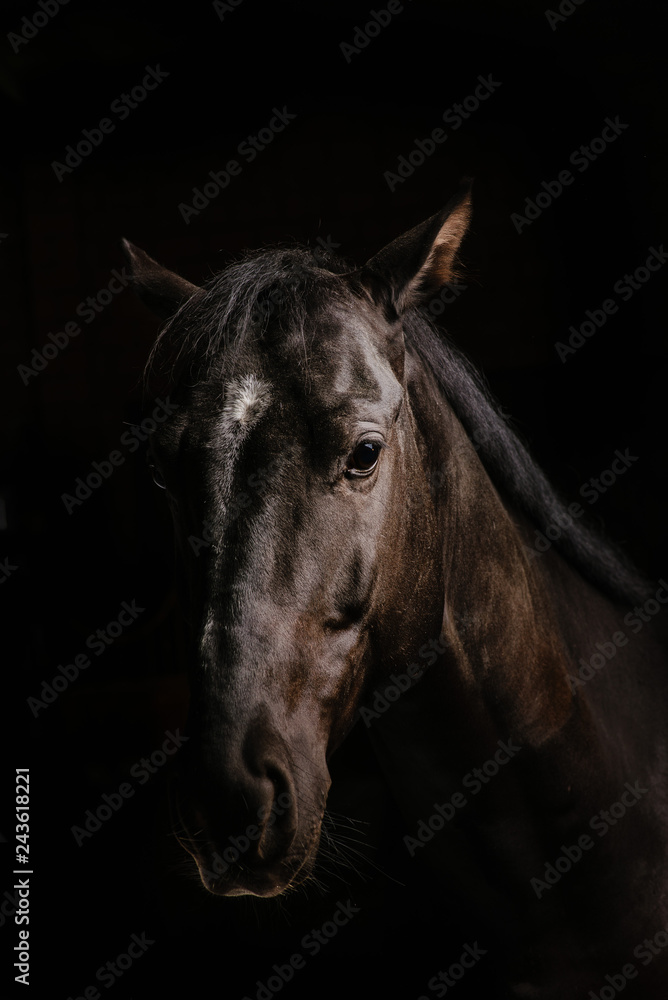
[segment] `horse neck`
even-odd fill
[[[413,432],[431,490],[442,558],[442,657],[381,721],[375,742],[405,746],[407,732],[422,735],[424,759],[433,761],[434,748],[453,769],[495,745],[497,739],[511,736],[524,747],[539,750],[541,759],[559,761],[566,743],[589,764],[612,779],[623,763],[617,756],[615,727],[629,707],[619,669],[643,678],[666,702],[666,683],[656,681],[663,661],[649,626],[631,649],[619,651],[614,669],[601,683],[580,689],[572,685],[581,658],[590,658],[597,642],[610,641],[628,609],[618,606],[583,579],[554,549],[539,557],[531,548],[532,526],[504,501],[490,479],[468,435],[444,398],[433,375],[414,357],[408,356],[407,380]]]
[[[442,593],[435,595],[435,612],[441,619],[440,641],[443,654],[425,672],[419,682],[373,724],[371,736],[378,756],[388,762],[393,779],[409,786],[417,765],[436,789],[493,754],[498,740],[512,738],[515,744],[537,752],[543,765],[557,774],[574,755],[605,783],[621,767],[609,734],[614,734],[614,723],[605,725],[611,710],[607,703],[589,703],[593,689],[573,690],[571,680],[581,655],[591,656],[593,642],[613,634],[621,611],[581,578],[578,572],[552,551],[539,558],[530,558],[530,527],[499,495],[461,423],[445,400],[434,376],[424,365],[408,355],[407,382],[413,434],[431,492],[441,562]],[[415,649],[436,636],[415,634]],[[427,799],[432,792],[424,784],[414,792]],[[570,785],[570,774],[563,773],[563,787]]]
[[[569,682],[569,662],[557,608],[551,593],[551,564],[527,558],[526,534],[518,518],[506,507],[487,474],[467,434],[449,407],[425,408],[424,394],[418,402],[421,412],[414,407],[417,434],[439,444],[429,450],[433,464],[430,473],[437,522],[440,526],[444,584],[442,637],[446,647],[447,675],[457,677],[464,696],[475,701],[492,725],[517,735],[530,745],[541,746],[560,730],[572,711],[573,696]],[[428,426],[436,419],[441,427]]]
[[[629,727],[628,713],[643,706],[648,719],[654,711],[642,689],[651,690],[654,705],[666,704],[665,657],[658,628],[664,623],[651,621],[631,644],[623,628],[630,605],[618,604],[590,583],[554,548],[541,555],[531,545],[535,527],[500,497],[461,424],[450,411],[447,439],[452,443],[441,496],[436,497],[444,558],[444,631],[454,653],[451,663],[470,691],[475,691],[489,717],[522,740],[525,746],[543,747],[560,734],[579,732],[590,749],[591,761],[604,758],[613,770],[619,727]],[[578,678],[592,679],[592,670],[586,668],[595,653],[599,664],[606,655],[615,661],[592,683],[577,683]],[[617,636],[625,644],[615,647],[611,637]]]
[[[549,912],[526,892],[530,882],[559,851],[559,844],[574,844],[598,811],[610,807],[633,781],[650,790],[664,780],[666,754],[661,735],[665,729],[666,681],[655,683],[662,664],[647,625],[640,644],[619,652],[612,669],[583,689],[570,687],[580,656],[591,656],[593,643],[611,638],[625,612],[593,588],[552,549],[541,558],[528,557],[531,528],[501,499],[456,416],[422,379],[410,396],[416,438],[432,484],[443,564],[442,656],[425,670],[422,677],[368,723],[370,740],[407,827],[404,842],[412,855],[419,853],[462,899],[474,898],[498,930],[519,919],[530,941],[535,919]],[[634,899],[644,874],[642,854],[633,854],[634,837],[654,843],[655,817],[637,810],[630,822],[602,845],[592,879],[614,863],[613,850],[632,858],[623,875],[624,884],[606,910],[606,938],[617,955],[625,900]],[[564,898],[557,896],[546,920],[557,919]],[[566,940],[566,948],[579,953],[582,942],[576,937]],[[583,900],[577,893],[569,903],[577,915]],[[505,871],[504,879],[488,878],[489,871]]]

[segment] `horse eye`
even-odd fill
[[[373,441],[362,441],[355,449],[350,456],[347,467],[347,473],[353,476],[364,476],[370,474],[376,466],[381,450],[381,445]]]

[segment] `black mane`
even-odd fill
[[[477,443],[478,454],[495,487],[542,532],[553,525],[568,524],[554,544],[582,575],[609,596],[624,603],[643,600],[649,588],[621,551],[598,535],[594,528],[568,516],[567,505],[555,491],[518,436],[502,416],[482,376],[463,353],[451,343],[422,310],[412,309],[405,315],[403,324],[407,341],[435,375],[446,398],[471,439]],[[147,375],[161,367],[174,383],[200,381],[214,368],[219,371],[227,351],[241,349],[247,342],[261,338],[272,317],[285,329],[304,330],[311,293],[316,288],[349,299],[350,292],[339,276],[351,269],[346,263],[323,252],[301,247],[282,246],[248,253],[209,280],[196,295],[183,304],[161,331],[147,364]]]
[[[563,532],[553,544],[589,581],[611,597],[624,603],[647,599],[649,586],[616,546],[600,536],[593,526],[571,517],[564,502],[532,457],[517,433],[501,415],[499,408],[482,376],[466,356],[443,335],[423,313],[414,311],[403,320],[405,335],[425,364],[433,370],[449,403],[471,439],[477,443],[478,454],[495,487],[542,532],[555,525]]]

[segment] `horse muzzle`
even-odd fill
[[[291,769],[283,755],[273,752],[258,752],[262,742],[253,741],[254,757],[228,754],[225,766],[211,767],[211,754],[196,755],[182,774],[176,788],[173,802],[179,842],[196,862],[203,885],[212,893],[220,895],[250,894],[267,897],[277,895],[308,878],[315,862],[330,779],[327,769],[322,777],[303,768]]]

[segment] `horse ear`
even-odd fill
[[[180,304],[199,290],[198,286],[192,284],[183,278],[160,265],[142,250],[126,239],[121,239],[121,245],[130,269],[130,285],[141,300],[161,319],[168,319],[174,314]]]
[[[387,299],[388,291],[392,305],[399,315],[409,306],[419,304],[427,294],[432,294],[458,277],[455,265],[456,254],[467,230],[471,212],[471,181],[466,181],[442,210],[394,240],[371,258],[359,272],[360,279],[375,298]]]

